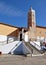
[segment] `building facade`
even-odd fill
[[[3,43],[1,44],[9,43],[14,41],[19,40],[19,35],[20,29],[16,27],[2,23],[0,23],[0,44]]]
[[[9,40],[11,40],[11,39],[16,41],[17,40],[22,41],[22,39],[27,40],[25,41],[34,40],[42,40],[46,41],[46,27],[41,26],[37,26],[36,24],[36,20],[35,9],[34,11],[31,7],[28,13],[28,24],[27,28],[22,28],[16,27],[2,23],[0,23],[0,42],[3,41],[3,43],[6,39],[8,44]],[[5,40],[4,38],[5,36]],[[2,38],[2,39],[1,40],[1,38]]]

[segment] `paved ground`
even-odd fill
[[[46,65],[46,55],[42,56],[34,57],[27,57],[16,55],[0,55],[0,65]]]

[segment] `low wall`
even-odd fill
[[[30,44],[37,48],[39,50],[41,50],[41,47],[39,42],[30,42]]]
[[[0,45],[0,52],[2,52],[2,54],[7,54],[12,51],[12,50],[15,46],[16,49],[18,47],[16,46],[19,42],[20,41],[15,41],[13,42],[8,44],[2,45]]]
[[[17,38],[12,36],[8,36],[0,35],[0,44],[5,44],[15,41],[17,41]]]

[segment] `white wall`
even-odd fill
[[[44,37],[37,36],[37,41],[44,41]]]
[[[25,41],[28,42],[29,41],[28,37],[29,36],[25,34]]]
[[[0,41],[6,41],[7,40],[7,36],[1,35],[0,36]]]
[[[8,43],[13,42],[14,41],[14,37],[10,36],[8,36],[0,35],[0,44],[7,44],[7,40],[8,38]]]
[[[18,41],[14,41],[16,42],[8,43],[10,44],[0,45],[0,52],[2,52],[2,54],[9,54],[7,53],[16,54],[25,54],[30,53],[28,48],[23,44],[25,43]]]
[[[19,41],[14,41],[16,42],[8,43],[10,44],[0,45],[0,52],[2,52],[2,54],[9,54],[7,53],[11,52],[11,50],[15,47],[16,49],[18,45],[17,46],[15,45],[20,43],[19,42]]]
[[[0,36],[0,44],[4,44],[7,43],[7,36],[1,35]]]
[[[45,37],[45,41],[46,43],[46,39]]]

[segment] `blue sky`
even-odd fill
[[[37,25],[41,26],[45,26],[46,28],[46,0],[0,0],[0,22],[8,24],[19,27],[27,27],[28,17],[28,12],[31,6],[36,12],[36,21]]]

